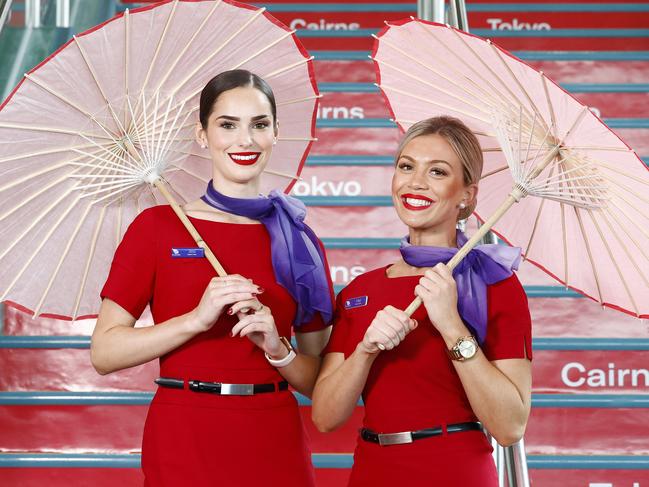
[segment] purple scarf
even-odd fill
[[[458,311],[464,322],[472,331],[481,345],[485,341],[487,329],[487,286],[501,281],[511,276],[514,270],[518,269],[521,256],[521,248],[494,244],[488,244],[475,246],[452,272],[456,281],[458,292]],[[408,237],[403,237],[400,249],[403,259],[410,265],[417,267],[432,267],[441,262],[446,263],[458,252],[458,248],[423,246],[414,246],[409,243]],[[458,229],[457,236],[457,247],[462,247],[469,239]]]
[[[270,235],[272,264],[277,282],[285,288],[297,303],[297,310],[293,324],[297,327],[312,320],[316,311],[321,313],[325,323],[329,323],[333,314],[333,306],[325,266],[325,259],[319,241],[313,232],[303,221],[306,214],[306,208],[300,200],[273,190],[268,197],[262,196],[254,198],[235,198],[224,195],[215,190],[210,180],[205,194],[201,199],[211,206],[219,210],[261,221]]]

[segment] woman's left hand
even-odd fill
[[[286,348],[280,340],[279,335],[270,308],[260,303],[261,307],[257,310],[251,313],[241,317],[240,321],[232,328],[232,336],[246,337],[265,352],[271,357],[277,357],[281,358],[286,355]]]
[[[457,309],[457,288],[456,283],[449,268],[444,263],[439,263],[433,268],[426,270],[415,289],[415,294],[422,299],[428,315],[432,323],[442,335],[455,329],[462,322]]]

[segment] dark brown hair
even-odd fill
[[[269,84],[259,76],[249,71],[241,69],[225,71],[212,78],[206,85],[201,92],[199,118],[203,129],[207,128],[209,116],[212,112],[215,103],[220,95],[225,92],[232,89],[242,87],[254,87],[263,93],[267,98],[270,104],[274,125],[276,122],[276,101],[272,90]]]

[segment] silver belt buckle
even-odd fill
[[[380,446],[388,446],[392,445],[413,443],[412,432],[408,431],[406,432],[402,432],[386,434],[378,434],[378,438]]]
[[[254,394],[253,384],[226,384],[222,383],[221,388],[220,395],[237,395],[248,396]]]

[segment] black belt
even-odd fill
[[[360,429],[360,435],[363,440],[369,442],[377,443],[383,446],[411,443],[415,440],[423,439],[429,437],[442,435],[445,429],[447,434],[473,430],[482,430],[481,424],[477,422],[463,422],[465,423],[447,424],[446,428],[440,427],[429,428],[416,431],[412,431],[393,433],[377,433],[365,428]]]
[[[282,381],[277,383],[257,384],[232,384],[213,382],[207,382],[195,380],[187,380],[188,388],[193,391],[210,393],[222,395],[251,395],[259,393],[264,393],[288,390],[288,381]],[[155,379],[155,383],[163,387],[180,389],[184,389],[185,380],[180,379],[161,377]]]

